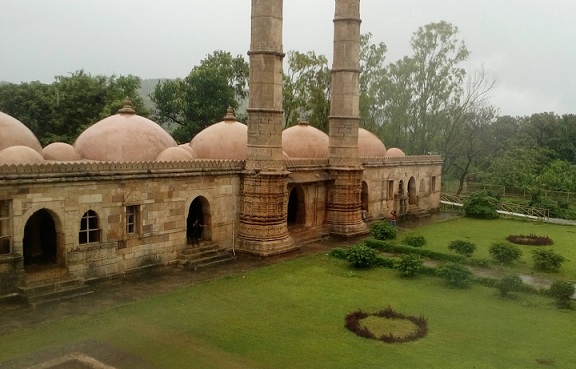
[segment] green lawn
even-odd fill
[[[575,338],[576,312],[556,309],[552,300],[539,295],[515,294],[505,299],[499,298],[496,290],[478,285],[466,290],[448,289],[440,278],[426,277],[410,280],[400,278],[396,271],[385,269],[358,271],[350,270],[345,263],[322,254],[298,259],[154,296],[146,300],[86,315],[49,322],[27,329],[0,336],[0,363],[32,352],[89,340],[106,343],[140,358],[155,368],[275,368],[385,369],[390,368],[486,369],[490,368],[523,369],[552,367],[571,368],[576,364]],[[428,318],[429,334],[423,339],[412,343],[392,344],[360,338],[343,328],[345,314],[358,309],[373,312],[390,305],[399,312],[411,315],[423,315]],[[465,231],[467,220],[458,220],[418,229],[428,240],[431,249],[434,243],[469,236],[480,245],[488,244],[516,226],[529,228],[529,224],[504,221],[489,222],[487,226],[474,226],[475,234]],[[549,234],[561,246],[560,237],[550,232],[539,232]],[[522,227],[513,233],[525,233]]]
[[[576,226],[565,226],[529,221],[522,221],[510,219],[486,220],[478,220],[467,218],[459,218],[443,222],[407,230],[401,230],[398,235],[398,240],[409,234],[416,234],[424,236],[427,241],[425,248],[439,252],[452,253],[447,247],[450,241],[462,239],[473,243],[478,247],[472,257],[491,259],[488,251],[491,244],[498,242],[507,242],[506,237],[512,234],[516,235],[521,234],[525,235],[532,234],[549,237],[554,241],[554,245],[544,247],[553,249],[567,259],[563,264],[560,273],[548,274],[535,272],[532,267],[532,250],[543,247],[517,245],[521,249],[523,254],[521,260],[513,266],[502,269],[517,273],[533,274],[558,279],[576,280]]]

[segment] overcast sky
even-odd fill
[[[183,77],[208,54],[218,49],[246,56],[250,40],[250,0],[0,0],[0,80],[16,83],[38,80],[50,84],[55,75],[64,75],[82,69],[91,74],[120,75],[133,74],[144,79]],[[471,69],[483,67],[498,84],[493,93],[492,104],[500,108],[500,115],[520,116],[543,112],[576,114],[576,2],[572,0],[422,0],[361,0],[362,33],[372,32],[374,43],[383,42],[388,46],[387,64],[411,53],[409,40],[418,27],[443,19],[457,26],[471,53],[467,67]],[[334,0],[284,0],[284,51],[314,51],[332,58]]]

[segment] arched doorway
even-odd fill
[[[290,192],[288,204],[287,220],[288,226],[301,225],[305,225],[306,218],[305,205],[305,198],[304,191],[301,186],[296,186],[291,189]]]
[[[55,266],[59,264],[58,243],[58,233],[56,229],[56,224],[52,215],[47,209],[42,209],[35,212],[27,221],[24,230],[23,246],[24,262],[25,268],[33,268],[36,266]]]
[[[205,227],[201,227],[199,237],[200,240],[211,240],[211,218],[209,202],[206,198],[202,196],[197,196],[191,203],[188,210],[187,221],[186,235],[188,244],[192,243],[193,235],[193,225],[196,220],[201,224]]]
[[[417,197],[418,199],[416,187],[416,182],[414,177],[411,177],[408,183],[408,198],[409,204],[417,204]]]
[[[370,210],[368,209],[369,199],[368,186],[366,182],[364,181],[362,181],[361,196],[361,207],[368,212]]]

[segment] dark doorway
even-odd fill
[[[408,183],[408,198],[409,204],[417,204],[417,197],[418,199],[416,188],[416,182],[414,177],[411,177]]]
[[[51,214],[46,209],[41,209],[34,213],[28,220],[24,229],[23,247],[24,255],[24,266],[35,265],[57,265],[57,234],[54,220]]]
[[[187,243],[190,244],[196,236],[200,240],[210,240],[211,236],[210,226],[211,221],[209,209],[209,204],[206,198],[199,196],[194,199],[190,205],[188,210],[186,234],[187,238]],[[194,232],[193,225],[196,220],[205,227],[200,227],[198,231],[199,232],[195,237]]]
[[[298,186],[291,189],[290,192],[288,204],[287,221],[288,225],[305,224],[305,205],[304,192],[302,187]]]
[[[361,197],[361,207],[368,212],[369,208],[368,210],[369,198],[368,187],[367,183],[364,181],[362,182]]]

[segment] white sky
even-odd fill
[[[91,74],[120,75],[132,74],[144,78],[168,78],[183,77],[208,54],[218,49],[246,56],[250,41],[250,0],[0,0],[0,80],[17,83],[37,80],[51,84],[55,75],[64,75],[82,69]],[[482,66],[498,84],[493,93],[492,104],[500,108],[501,115],[527,115],[544,112],[576,114],[576,2],[570,0],[403,0],[361,0],[362,33],[372,32],[372,42],[383,42],[388,46],[387,63],[410,54],[409,40],[418,27],[443,19],[457,26],[471,53],[469,67],[476,68]],[[314,51],[331,59],[333,30],[334,0],[284,0],[284,50]]]

